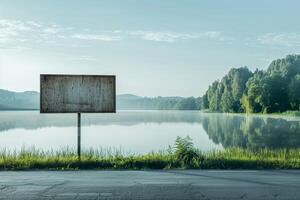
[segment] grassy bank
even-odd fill
[[[186,139],[178,138],[174,147],[168,151],[157,153],[151,153],[144,155],[130,155],[126,156],[116,152],[112,153],[101,150],[93,150],[83,151],[80,162],[77,158],[76,152],[70,149],[66,149],[58,151],[51,151],[45,152],[34,149],[24,149],[20,152],[10,152],[5,150],[1,150],[0,155],[0,170],[26,170],[45,169],[62,170],[85,169],[122,169],[127,170],[132,169],[136,170],[141,169],[184,169],[188,168],[193,169],[300,169],[300,149],[286,150],[287,149],[275,150],[267,150],[267,149],[255,151],[238,149],[231,149],[206,152],[201,152],[194,148],[190,139]]]

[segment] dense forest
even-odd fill
[[[201,110],[207,109],[211,111],[221,112],[244,113],[266,113],[283,112],[289,110],[300,110],[300,55],[289,55],[285,58],[272,61],[267,70],[256,70],[252,73],[247,67],[235,68],[231,69],[223,78],[212,83],[201,99]]]

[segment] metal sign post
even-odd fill
[[[77,152],[78,158],[80,161],[81,155],[81,113],[78,113],[77,116],[77,126],[78,130],[77,143]]]
[[[40,113],[77,113],[77,153],[79,161],[81,157],[81,113],[116,113],[116,77],[113,75],[75,75],[53,74],[40,74]]]

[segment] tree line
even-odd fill
[[[199,110],[200,108],[200,98],[190,97],[185,98],[183,97],[142,97],[129,94],[125,94],[127,95],[119,95],[117,98],[117,108],[119,109],[132,110]]]
[[[283,112],[289,110],[300,110],[300,55],[289,55],[285,58],[272,61],[267,70],[259,70],[257,69],[253,72],[246,67],[236,68],[231,69],[221,80],[217,80],[212,83],[201,99],[200,107],[202,110],[207,109],[211,111],[221,112],[242,113],[266,113]]]

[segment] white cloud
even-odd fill
[[[43,34],[50,35],[54,35],[58,33],[64,33],[73,29],[73,27],[63,27],[57,24],[52,24],[43,29]]]
[[[209,31],[205,32],[201,35],[212,39],[219,38],[220,38],[221,34],[220,32],[216,31]]]
[[[155,41],[160,42],[174,42],[178,40],[185,40],[190,39],[197,38],[197,36],[192,34],[184,33],[171,32],[167,31],[166,32],[162,32],[146,31],[139,30],[137,31],[132,31],[128,32],[130,34],[128,35],[138,36],[145,40]]]
[[[12,20],[0,19],[0,23],[1,29],[7,29],[15,31],[31,31],[32,29],[29,24],[28,26],[27,24],[22,22],[18,20]]]
[[[0,19],[0,44],[2,44],[0,47],[1,50],[18,50],[25,49],[18,43],[23,43],[27,41],[26,36],[30,33],[32,33],[33,29],[32,25],[22,22],[23,21],[14,20]]]
[[[77,35],[72,35],[71,38],[79,39],[84,40],[89,40],[106,41],[118,41],[123,39],[123,37],[119,36],[104,35],[100,34],[75,34]]]
[[[162,42],[174,42],[182,40],[197,39],[213,39],[223,41],[227,40],[226,39],[226,38],[222,36],[221,32],[215,31],[209,31],[197,33],[189,33],[179,32],[165,31],[161,31],[155,32],[157,31],[150,31],[138,30],[136,31],[123,31],[126,33],[132,36],[137,36],[141,38],[141,39],[153,41]],[[119,29],[118,32],[120,33]]]
[[[92,41],[104,41],[108,42],[115,41],[120,41],[126,39],[139,39],[158,42],[165,42],[170,43],[180,41],[195,39],[206,39],[219,41],[223,41],[226,39],[223,34],[217,31],[210,31],[194,33],[166,31],[136,30],[131,31],[118,29],[112,30],[95,30],[75,28],[66,26],[62,26],[58,24],[47,24],[34,21],[26,21],[16,20],[0,19],[0,44],[7,44],[1,46],[12,46],[10,47],[18,46],[29,47],[33,44],[36,44],[48,46],[62,46],[60,45],[76,47],[79,43],[79,40]]]
[[[29,21],[25,22],[29,25],[30,25],[34,27],[40,28],[43,26],[39,23],[34,21]]]
[[[30,48],[21,46],[14,45],[14,46],[3,44],[0,43],[0,51],[20,51],[27,50]]]
[[[14,49],[18,46],[18,49],[24,49],[29,47],[33,43],[37,43],[46,45],[51,46],[56,46],[60,45],[57,41],[62,38],[57,37],[57,33],[62,32],[62,35],[66,34],[70,30],[70,26],[65,28],[59,25],[55,24],[51,24],[47,26],[43,24],[33,21],[10,20],[8,19],[0,19],[0,44],[6,44],[0,46],[1,50]]]
[[[96,61],[97,59],[95,57],[86,55],[81,55],[83,56],[73,57],[72,56],[71,60],[76,61]]]
[[[59,32],[61,30],[58,28],[47,28],[43,30],[44,33],[49,34],[55,34]]]
[[[300,34],[296,33],[270,33],[260,36],[257,38],[258,42],[264,45],[282,46],[289,47],[300,47]]]
[[[16,36],[20,34],[20,32],[25,32],[32,31],[32,28],[28,25],[19,21],[14,20],[10,20],[0,19],[0,40],[4,41],[2,40],[8,41],[12,39]]]

